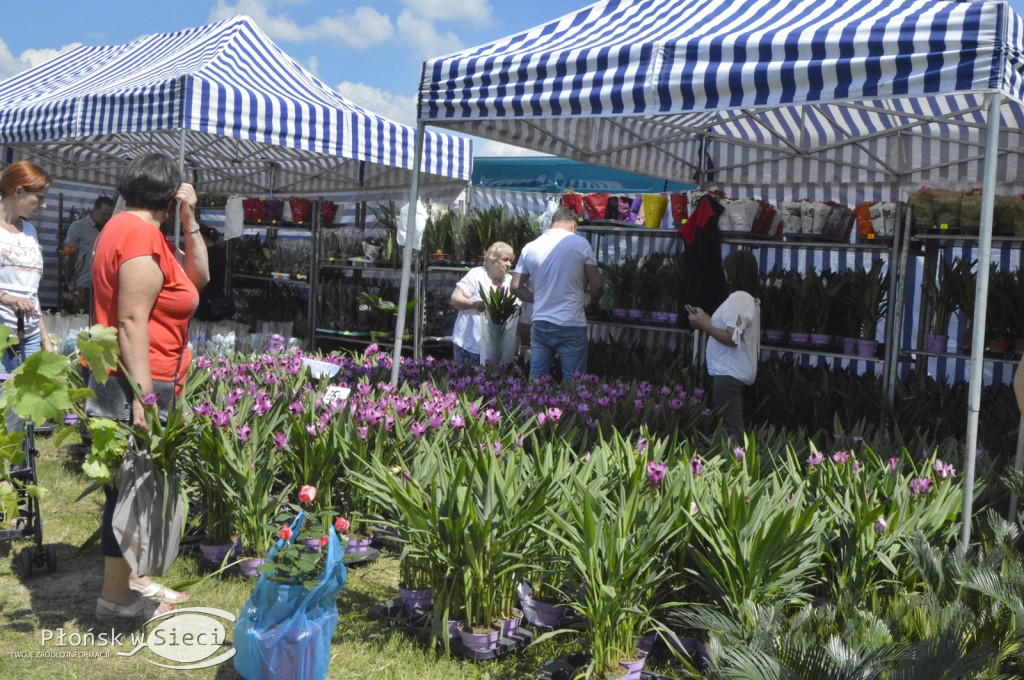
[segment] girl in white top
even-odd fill
[[[480,356],[481,320],[485,307],[479,293],[479,286],[489,291],[501,286],[508,288],[511,281],[510,270],[514,260],[514,252],[510,245],[500,241],[492,244],[485,253],[485,264],[471,269],[456,285],[450,299],[451,306],[459,311],[452,334],[453,342],[453,358],[459,364],[480,364]]]
[[[16,332],[18,314],[22,314],[26,341],[23,350],[26,356],[42,348],[52,351],[53,347],[40,314],[38,291],[43,269],[43,258],[34,227],[26,219],[46,207],[46,197],[51,184],[51,178],[35,164],[27,161],[19,161],[8,166],[0,176],[0,322],[12,329],[12,335]],[[4,372],[12,371],[19,361],[12,351],[3,357]]]
[[[756,259],[749,250],[738,250],[729,254],[723,261],[726,282],[732,292],[710,317],[701,308],[693,308],[689,315],[691,327],[708,333],[709,337],[706,347],[706,360],[708,372],[712,379],[712,403],[722,414],[724,426],[729,435],[741,441],[743,434],[743,390],[755,382],[760,351],[760,283]]]

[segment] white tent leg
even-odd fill
[[[970,542],[978,431],[983,371],[984,334],[986,318],[993,221],[995,183],[999,144],[1001,94],[995,93],[990,96],[988,104],[986,148],[983,180],[975,303],[975,314],[973,322],[968,405],[967,439],[963,471],[963,493],[961,543],[966,546]]]
[[[394,342],[393,361],[390,379],[390,384],[397,386],[401,359],[402,341],[406,320],[406,309],[413,256],[413,243],[416,230],[416,222],[419,180],[425,133],[425,123],[419,121],[416,131],[412,178],[410,192],[409,208],[407,212],[406,229],[406,236],[403,254],[402,273]]]
[[[186,129],[181,127],[180,131],[178,163],[179,170],[184,180],[185,149],[186,143]],[[181,230],[180,219],[180,210],[174,210],[174,238],[173,242],[176,248],[180,243],[180,234]]]

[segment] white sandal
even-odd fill
[[[154,582],[146,586],[130,581],[129,586],[131,590],[138,593],[144,597],[164,603],[180,604],[188,600],[190,596],[188,592],[178,593],[172,597],[169,593],[176,593],[174,591]]]
[[[158,613],[160,603],[152,601],[140,596],[136,596],[136,600],[130,605],[120,605],[105,599],[101,596],[96,599],[95,618],[99,621],[110,621],[117,620],[140,624],[145,623]]]

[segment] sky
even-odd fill
[[[0,26],[0,79],[6,78],[80,45],[121,45],[144,35],[176,31],[245,14],[253,18],[259,27],[283,50],[328,85],[358,105],[404,124],[415,125],[415,97],[423,60],[479,45],[557,18],[587,6],[589,0],[240,0],[233,2],[222,0],[105,0],[101,3],[78,0],[42,0],[19,11],[4,11]],[[475,157],[529,155],[534,153],[494,141],[475,140]],[[1024,0],[1009,0],[1012,8],[1024,17]]]
[[[244,0],[234,2],[222,0],[105,0],[101,3],[78,0],[45,0],[17,11],[5,11],[0,22],[0,81],[80,45],[111,45],[128,43],[144,35],[177,31],[246,14],[288,55],[351,101],[378,114],[409,125],[416,125],[415,98],[423,60],[494,40],[565,15],[590,4],[587,0]],[[530,151],[491,141],[475,139],[474,156],[534,155]]]

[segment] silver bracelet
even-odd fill
[[[185,232],[190,235],[197,233],[201,230],[201,226],[197,226],[196,228],[189,230]]]

